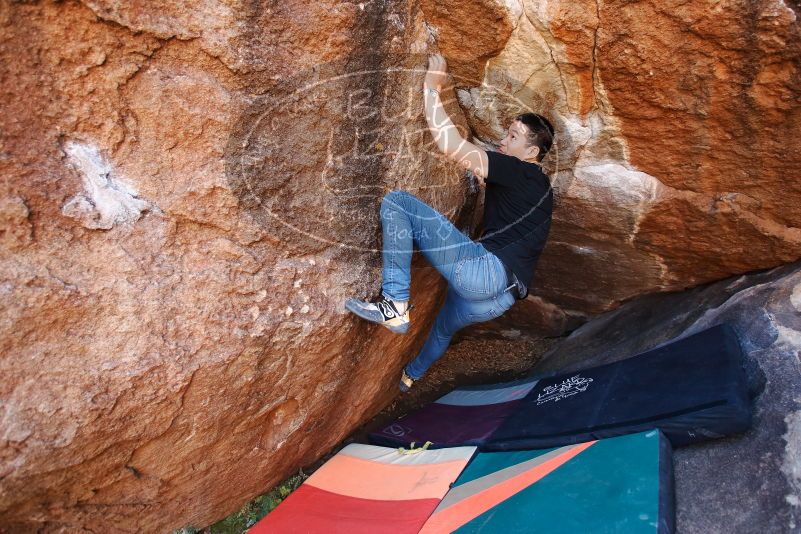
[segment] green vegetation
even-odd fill
[[[256,498],[245,505],[238,511],[210,526],[203,529],[196,529],[189,527],[178,530],[173,534],[243,534],[276,507],[293,491],[298,488],[307,477],[302,471],[283,482],[267,493]]]

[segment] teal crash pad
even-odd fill
[[[564,533],[652,533],[665,534],[674,532],[674,513],[672,455],[670,444],[661,432],[654,430],[634,434],[550,449],[509,452],[486,452],[478,454],[456,481],[421,531],[425,533],[447,532],[472,533],[515,533],[532,532],[553,534]]]

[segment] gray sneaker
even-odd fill
[[[392,332],[402,334],[408,331],[410,324],[410,310],[412,306],[407,305],[405,312],[401,314],[392,300],[385,298],[382,293],[382,296],[373,302],[362,301],[354,298],[349,298],[345,303],[345,308],[356,315],[363,319],[373,323],[379,324],[387,328]]]

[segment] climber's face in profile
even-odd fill
[[[514,120],[509,127],[506,135],[500,144],[499,150],[501,153],[516,157],[521,160],[535,162],[539,153],[539,147],[535,145],[530,144],[529,137],[530,132],[528,127],[519,120]]]

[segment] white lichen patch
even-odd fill
[[[792,305],[797,311],[801,312],[801,282],[794,287],[794,288],[792,293],[790,297],[790,301]]]
[[[632,207],[636,207],[654,202],[659,192],[661,184],[656,178],[646,173],[631,169],[616,161],[585,161],[583,165],[574,170],[574,180],[567,192],[569,196],[596,202],[605,202]]]
[[[801,503],[801,410],[788,414],[785,418],[785,422],[787,426],[787,431],[783,437],[786,442],[784,459],[781,468],[793,492],[786,496],[786,501],[793,506],[799,506]]]
[[[778,336],[776,343],[789,347],[801,347],[801,331],[779,325],[776,325]]]
[[[790,7],[787,4],[784,0],[777,0],[774,5],[769,5],[765,10],[763,16],[768,15],[779,18],[783,15],[789,24],[796,21],[797,17],[794,10]],[[774,22],[774,24],[778,24],[778,22]],[[775,9],[770,9],[775,7]]]
[[[598,124],[600,120],[598,113],[593,111],[589,115],[585,121],[580,114],[569,113],[559,116],[564,136],[570,140],[570,144],[577,147],[583,147],[591,143],[594,137],[597,136],[602,129],[602,124]],[[559,148],[554,144],[554,149]]]
[[[110,229],[117,225],[132,224],[138,220],[143,212],[152,209],[152,204],[140,198],[136,190],[113,173],[113,168],[102,156],[97,148],[91,145],[77,142],[68,142],[64,147],[70,165],[82,174],[84,190],[73,197],[62,207],[62,215],[79,220],[84,227],[92,229]]]
[[[502,0],[498,3],[505,8],[508,13],[508,17],[513,26],[516,26],[518,20],[522,14],[524,9],[523,2],[519,0]]]

